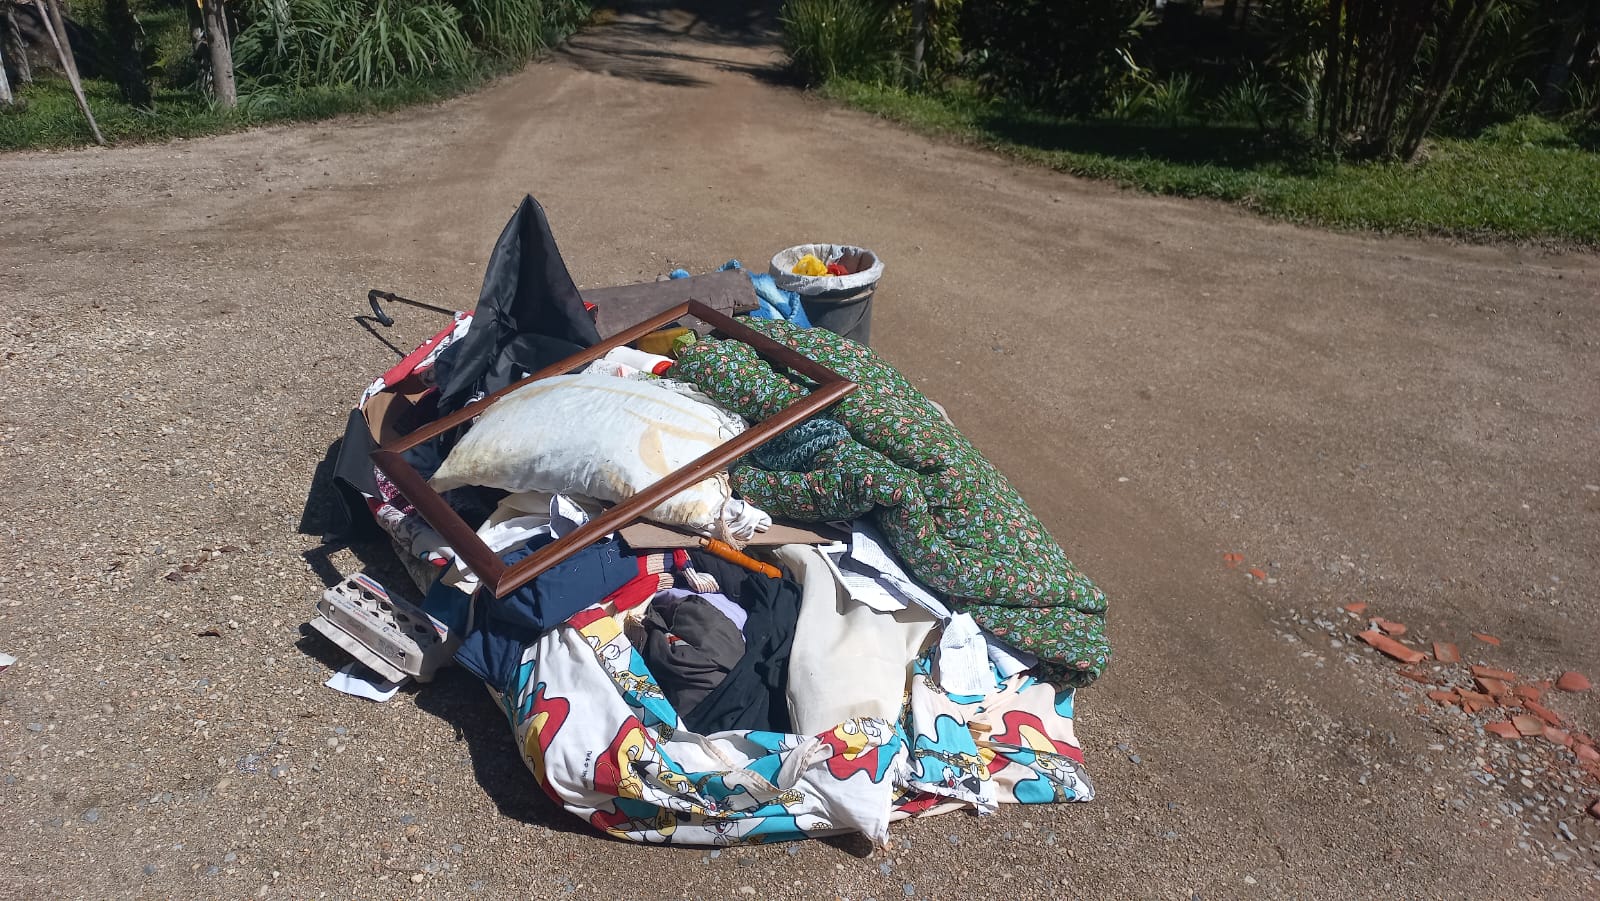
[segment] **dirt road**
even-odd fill
[[[0,478],[0,526],[10,541],[0,579],[0,647],[21,659],[0,677],[0,897],[776,897],[1591,897],[1600,892],[1600,824],[1581,812],[1600,792],[1552,743],[1493,739],[1346,635],[1365,626],[1338,606],[1362,600],[1421,640],[1457,641],[1469,659],[1539,678],[1576,668],[1600,678],[1600,261],[1591,256],[1328,233],[1265,221],[1218,205],[1143,197],[930,141],[771,83],[779,55],[757,20],[644,6],[478,95],[404,114],[134,148],[0,156]],[[1081,695],[1079,728],[1101,795],[1093,803],[899,824],[892,854],[848,841],[720,852],[636,847],[600,838],[541,798],[482,691],[461,675],[379,707],[322,689],[329,662],[300,630],[321,587],[315,536],[298,532],[307,486],[355,395],[394,355],[351,321],[370,286],[470,308],[492,239],[525,191],[544,202],[579,284],[609,285],[766,256],[801,240],[848,240],[877,249],[888,262],[873,338],[1013,479],[1079,564],[1110,593],[1116,658],[1106,679]],[[1576,730],[1600,729],[1600,697],[1552,692],[1545,701]],[[410,348],[438,323],[406,310],[390,340]],[[350,572],[362,562],[340,550],[326,564]]]

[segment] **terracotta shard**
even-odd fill
[[[1268,577],[1266,572],[1258,568],[1249,568],[1248,573],[1258,581],[1265,581]]]
[[[1505,739],[1510,740],[1514,740],[1521,737],[1521,733],[1511,721],[1499,721],[1498,722],[1490,723],[1484,727],[1486,731]]]
[[[1518,732],[1523,736],[1537,736],[1543,734],[1545,724],[1537,717],[1523,714],[1512,717],[1511,722]]]
[[[1561,717],[1553,711],[1533,701],[1524,701],[1522,706],[1532,714],[1548,725],[1557,726],[1561,725],[1562,721]]]
[[[1590,690],[1592,685],[1589,679],[1582,674],[1570,671],[1564,673],[1556,680],[1555,687],[1563,691],[1572,692],[1582,692]]]
[[[1370,606],[1365,602],[1353,602],[1342,606],[1345,611],[1358,615],[1364,612]]]
[[[1575,744],[1573,750],[1578,759],[1585,762],[1600,762],[1600,751],[1597,751],[1592,745],[1585,743],[1580,744]]]
[[[1436,680],[1428,675],[1417,671],[1399,667],[1396,671],[1397,675],[1425,685],[1431,685],[1438,684]]]
[[[1405,624],[1377,617],[1374,621],[1380,630],[1389,635],[1398,637],[1406,634],[1408,628]]]
[[[1518,698],[1524,701],[1538,701],[1543,694],[1543,690],[1536,684],[1529,684],[1516,686],[1514,692]]]
[[[1437,690],[1426,693],[1428,698],[1442,705],[1455,705],[1460,703],[1461,699],[1454,691],[1440,690]]]
[[[1600,800],[1596,800],[1588,809],[1588,813],[1593,817],[1600,819]]]
[[[1478,665],[1473,665],[1470,670],[1474,676],[1491,678],[1508,682],[1515,682],[1518,678],[1517,674],[1507,671],[1490,667]]]
[[[1459,650],[1455,644],[1444,642],[1434,642],[1432,647],[1436,661],[1443,663],[1458,663],[1461,659]]]
[[[1375,630],[1370,629],[1360,633],[1357,637],[1370,646],[1389,657],[1406,664],[1416,664],[1426,659],[1426,655],[1386,636]]]
[[[1490,634],[1476,632],[1472,633],[1473,637],[1485,643],[1495,646],[1501,646],[1501,640]]]
[[[1546,727],[1543,732],[1544,737],[1552,743],[1564,747],[1572,747],[1573,741],[1569,733],[1565,730],[1552,727]]]
[[[1509,692],[1509,686],[1503,681],[1497,678],[1480,676],[1475,678],[1475,682],[1483,693],[1498,697]]]
[[[1236,553],[1224,553],[1223,556],[1224,563],[1230,568],[1234,568],[1241,564],[1244,560],[1244,555]]]

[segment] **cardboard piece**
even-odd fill
[[[602,339],[611,337],[624,329],[663,311],[693,299],[716,311],[729,316],[756,309],[759,305],[747,273],[741,270],[728,270],[683,278],[605,288],[579,289],[583,302],[596,304],[595,319],[597,329]]]
[[[758,534],[745,547],[773,547],[788,544],[827,545],[849,539],[849,534],[822,524],[804,525],[775,521],[768,531]],[[618,534],[634,549],[666,549],[698,547],[702,536],[650,522],[638,521],[619,530]]]

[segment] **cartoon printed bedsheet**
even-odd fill
[[[891,820],[970,807],[987,814],[1002,802],[1039,803],[1089,800],[1094,795],[1072,728],[1072,695],[1022,674],[1003,681],[996,672],[996,691],[984,697],[949,695],[938,688],[927,657],[917,663],[906,714],[899,724],[871,718],[852,719],[816,736],[741,731],[705,736],[688,732],[626,634],[620,612],[596,604],[526,647],[511,691],[495,697],[509,719],[526,764],[552,799],[602,832],[637,842],[709,845],[774,842],[856,831],[885,846]]]

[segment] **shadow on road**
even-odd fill
[[[530,825],[540,825],[554,830],[592,837],[596,833],[551,800],[525,765],[515,746],[515,740],[504,715],[483,688],[483,682],[464,670],[453,668],[440,671],[433,682],[414,691],[417,708],[437,717],[453,728],[456,741],[466,743],[475,778],[502,815]]]
[[[612,6],[610,20],[577,33],[561,47],[558,56],[587,71],[678,87],[704,87],[711,83],[689,70],[707,65],[719,71],[740,73],[772,83],[785,83],[789,76],[779,57],[752,60],[739,51],[756,51],[776,44],[779,32],[777,2],[735,3],[709,1],[701,2],[636,2]],[[700,54],[678,50],[686,39],[710,51]],[[715,53],[719,48],[734,51],[725,56]]]

